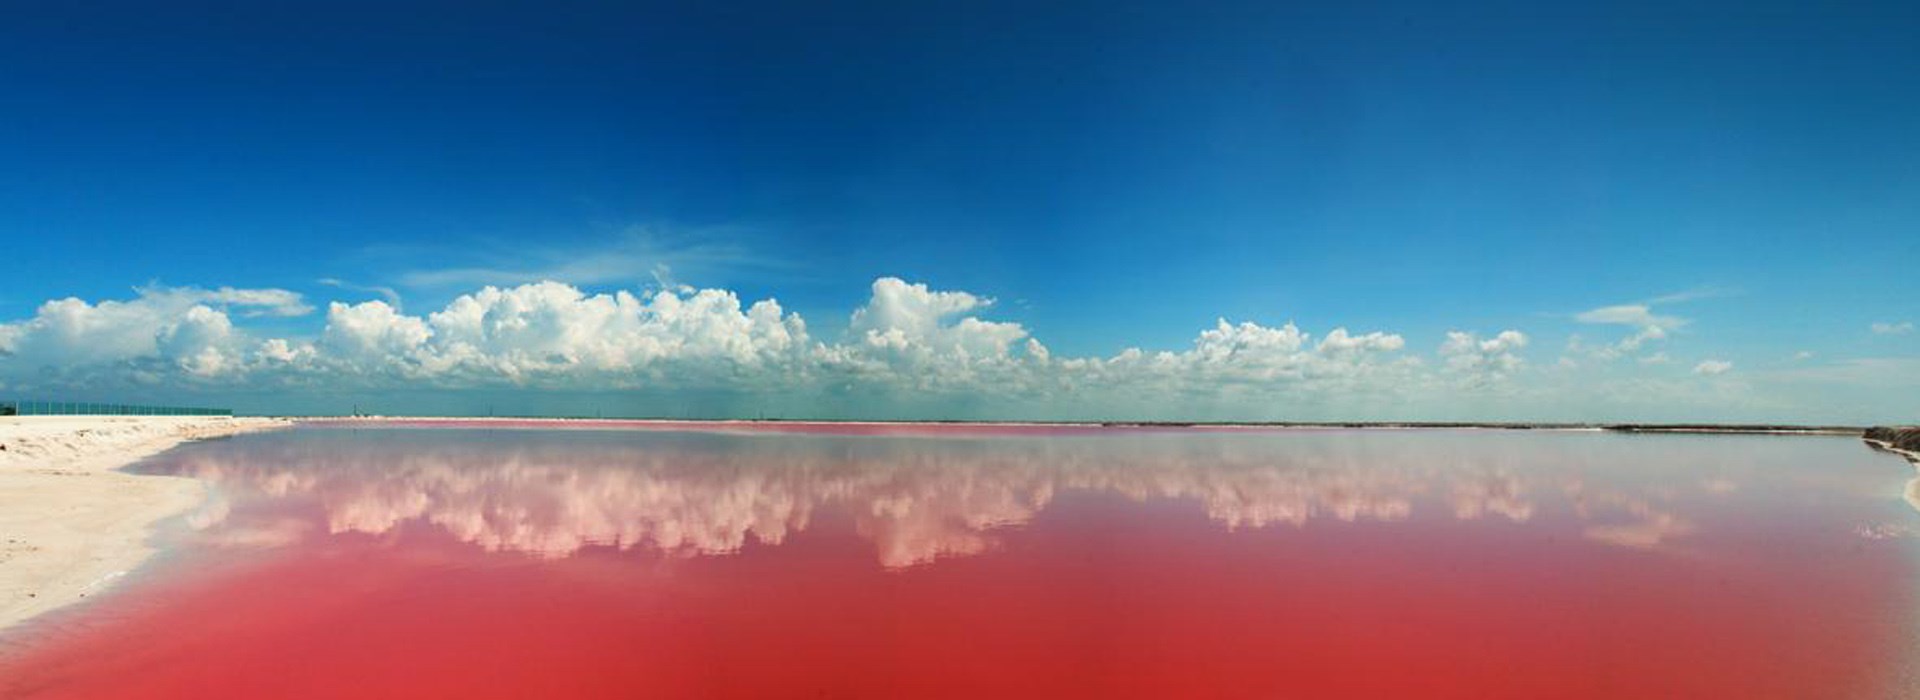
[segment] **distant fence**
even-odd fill
[[[232,416],[232,409],[219,408],[128,405],[85,402],[45,401],[0,401],[0,416],[23,415],[138,415],[161,416]]]

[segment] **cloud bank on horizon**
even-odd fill
[[[556,281],[478,289],[426,314],[406,314],[394,298],[326,304],[317,333],[284,333],[284,321],[315,313],[303,295],[288,290],[148,286],[127,300],[49,300],[30,318],[0,324],[0,393],[31,396],[155,394],[251,397],[251,410],[270,411],[289,398],[323,412],[343,409],[315,398],[340,395],[388,397],[404,413],[410,392],[488,392],[509,395],[627,394],[637,398],[627,409],[645,414],[678,394],[751,397],[719,412],[744,417],[748,406],[773,406],[784,417],[1220,420],[1503,419],[1507,420],[1686,419],[1852,420],[1778,397],[1825,385],[1837,394],[1888,366],[1847,363],[1746,377],[1728,360],[1705,356],[1668,370],[1673,358],[1652,348],[1687,321],[1635,304],[1600,307],[1574,316],[1578,323],[1627,326],[1625,337],[1595,347],[1574,336],[1554,362],[1529,361],[1532,339],[1523,329],[1452,330],[1425,352],[1396,332],[1335,327],[1317,335],[1290,322],[1277,326],[1220,319],[1181,349],[1126,348],[1110,356],[1060,357],[1021,323],[993,320],[994,298],[884,276],[872,282],[868,300],[850,313],[845,332],[819,338],[801,316],[769,298],[748,303],[732,290],[669,284],[649,289],[594,292]],[[1911,410],[1895,403],[1868,411]]]

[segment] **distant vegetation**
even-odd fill
[[[1883,446],[1905,451],[1909,453],[1920,453],[1920,426],[1891,427],[1887,426],[1878,426],[1867,429],[1862,436],[1870,442],[1878,443]]]

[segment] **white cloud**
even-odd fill
[[[1233,323],[1221,318],[1213,328],[1200,332],[1189,350],[1150,352],[1132,347],[1112,357],[1055,360],[1049,378],[1099,397],[1103,406],[1124,400],[1155,401],[1199,399],[1216,403],[1273,400],[1272,390],[1284,390],[1296,398],[1341,393],[1363,393],[1400,388],[1409,382],[1396,381],[1420,365],[1417,358],[1393,356],[1405,343],[1399,335],[1377,332],[1356,335],[1337,327],[1316,345],[1309,334],[1290,322],[1276,328],[1251,322]]]
[[[1737,289],[1712,285],[1708,285],[1664,295],[1648,300],[1646,304],[1670,304],[1705,299],[1732,296],[1739,294]]]
[[[1357,336],[1350,336],[1345,328],[1335,328],[1315,349],[1323,355],[1336,356],[1353,353],[1398,351],[1404,347],[1404,341],[1400,336],[1381,332],[1373,332]]]
[[[340,388],[518,386],[561,389],[706,388],[763,391],[821,390],[826,387],[885,392],[1076,396],[1097,407],[1108,399],[1178,395],[1202,401],[1238,396],[1252,401],[1274,387],[1296,392],[1400,390],[1413,385],[1420,358],[1400,355],[1406,341],[1397,334],[1336,328],[1319,339],[1290,323],[1276,326],[1220,320],[1181,351],[1126,350],[1111,357],[1057,357],[1018,323],[990,320],[991,298],[883,277],[872,284],[870,299],[851,314],[846,336],[829,342],[810,338],[805,321],[770,299],[745,305],[732,291],[674,286],[653,291],[591,294],[558,281],[479,289],[427,314],[409,314],[385,300],[328,303],[323,325],[312,338],[258,337],[233,321],[226,308],[285,315],[304,305],[297,295],[277,290],[147,289],[136,300],[89,303],[74,299],[49,302],[34,319],[0,326],[0,376],[50,388],[122,382],[223,381],[229,386],[307,385]],[[1519,365],[1505,350],[1524,343],[1524,336],[1511,331],[1488,341],[1482,369],[1496,375]]]
[[[547,386],[617,388],[668,384],[687,385],[775,366],[803,350],[807,339],[802,320],[783,311],[776,300],[762,300],[743,310],[737,296],[725,290],[662,290],[639,296],[624,291],[590,295],[568,284],[545,282],[503,289],[490,286],[455,299],[442,310],[423,317],[401,314],[383,301],[331,305],[315,363],[320,369],[366,377],[388,377],[454,386],[501,383]]]
[[[577,285],[661,283],[663,289],[675,286],[661,274],[670,269],[687,275],[703,276],[718,272],[748,270],[762,275],[790,271],[792,262],[771,258],[746,245],[712,242],[714,231],[691,232],[636,226],[609,232],[583,244],[530,246],[523,241],[471,241],[457,248],[408,251],[408,258],[445,261],[442,267],[406,270],[397,276],[397,283],[407,288],[468,289],[483,285],[508,286],[554,281]]]
[[[1731,362],[1715,359],[1709,359],[1701,362],[1694,367],[1693,371],[1695,374],[1709,376],[1722,374],[1732,369],[1733,365]]]
[[[1875,322],[1870,325],[1870,331],[1877,335],[1897,335],[1910,333],[1915,330],[1915,324],[1909,321],[1899,322]]]
[[[1598,308],[1576,314],[1574,318],[1580,323],[1630,326],[1636,329],[1634,333],[1610,345],[1593,348],[1589,354],[1601,360],[1611,360],[1638,352],[1647,342],[1663,340],[1674,330],[1688,324],[1684,318],[1655,314],[1649,305],[1641,304],[1625,304]]]
[[[196,288],[155,286],[137,289],[133,300],[91,303],[75,298],[47,301],[31,319],[0,325],[0,351],[8,374],[74,383],[92,383],[103,372],[127,379],[148,380],[175,370],[193,378],[207,378],[230,373],[239,363],[241,335],[234,329],[229,312],[236,312],[243,317],[301,315],[311,310],[298,293],[277,289]]]
[[[202,305],[194,305],[178,321],[162,327],[156,339],[157,350],[162,357],[174,358],[177,366],[191,375],[209,377],[221,374],[236,359],[232,355],[234,332],[230,319],[223,313]]]
[[[1516,352],[1528,344],[1529,338],[1518,330],[1505,330],[1491,338],[1482,340],[1475,333],[1451,330],[1438,351],[1449,369],[1466,377],[1473,383],[1482,384],[1499,380],[1513,373],[1523,365],[1523,361]]]
[[[431,337],[432,333],[421,319],[404,315],[381,300],[348,305],[337,301],[329,304],[326,327],[321,343],[339,361],[365,369],[391,362],[399,362],[412,355]]]
[[[32,318],[0,325],[0,379],[15,393],[132,386],[245,390],[312,386],[335,391],[518,388],[564,391],[693,390],[769,404],[789,415],[841,415],[815,407],[855,405],[882,407],[866,415],[889,414],[889,407],[920,405],[931,418],[962,402],[981,407],[967,416],[1115,418],[1387,418],[1543,417],[1525,407],[1561,411],[1589,400],[1610,405],[1657,404],[1689,385],[1736,390],[1727,382],[1647,383],[1623,374],[1631,369],[1588,362],[1576,343],[1559,366],[1535,370],[1523,356],[1532,338],[1515,328],[1485,336],[1456,329],[1430,352],[1409,352],[1406,338],[1390,331],[1334,327],[1321,334],[1293,324],[1221,319],[1194,334],[1189,345],[1168,349],[1128,348],[1110,355],[1066,355],[1054,351],[1023,324],[996,318],[993,298],[885,277],[871,283],[869,298],[849,314],[845,334],[814,338],[805,320],[773,299],[745,300],[725,289],[696,289],[672,282],[650,290],[593,292],[555,281],[477,289],[440,307],[411,313],[385,300],[333,301],[306,334],[285,334],[288,323],[251,320],[248,315],[292,314],[306,303],[285,290],[143,288],[134,299],[92,302],[69,298],[46,303]],[[1613,311],[1593,316],[1669,327],[1677,323],[1647,311]],[[1669,357],[1650,348],[1634,356],[1651,365]],[[1716,374],[1715,359],[1695,371]]]
[[[354,284],[337,278],[321,278],[315,281],[323,285],[350,291],[373,293],[379,296],[391,306],[397,309],[402,306],[400,295],[397,290],[387,286]]]
[[[829,363],[862,375],[889,374],[913,379],[924,388],[974,379],[979,372],[1002,369],[1025,358],[1016,357],[1016,350],[1038,349],[1028,355],[1035,359],[1048,357],[1044,347],[1030,341],[1027,331],[1018,323],[984,321],[973,314],[992,306],[993,300],[964,292],[934,291],[924,284],[912,284],[890,276],[873,281],[869,302],[852,313],[847,344],[825,350]]]
[[[1811,351],[1803,350],[1795,353],[1791,359],[1797,362],[1809,360],[1815,357],[1817,354]]]
[[[161,288],[154,290],[141,290],[143,295],[173,295],[198,303],[238,308],[242,316],[296,317],[310,313],[314,309],[305,303],[301,294],[281,289],[241,289],[222,287],[216,290],[203,290],[190,288]]]
[[[1686,322],[1678,317],[1655,315],[1648,306],[1639,304],[1629,304],[1603,307],[1576,314],[1575,319],[1581,323],[1626,325],[1644,328],[1649,327],[1667,329],[1677,328]]]
[[[978,318],[996,301],[967,292],[940,292],[892,277],[875,280],[867,303],[852,313],[844,342],[819,345],[807,354],[809,363],[836,380],[886,389],[903,386],[918,391],[946,391],[950,389],[986,389],[991,393],[1017,393],[1039,389],[1037,372],[1053,358],[1041,341],[1031,338],[1021,324]]]

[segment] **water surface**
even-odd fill
[[[194,476],[210,484],[209,502],[162,535],[171,553],[108,595],[0,636],[0,694],[45,697],[1913,697],[1920,518],[1903,497],[1914,470],[1847,438],[1473,431],[998,429],[564,430],[461,426],[391,427],[339,424],[191,444],[137,466],[140,472]]]

